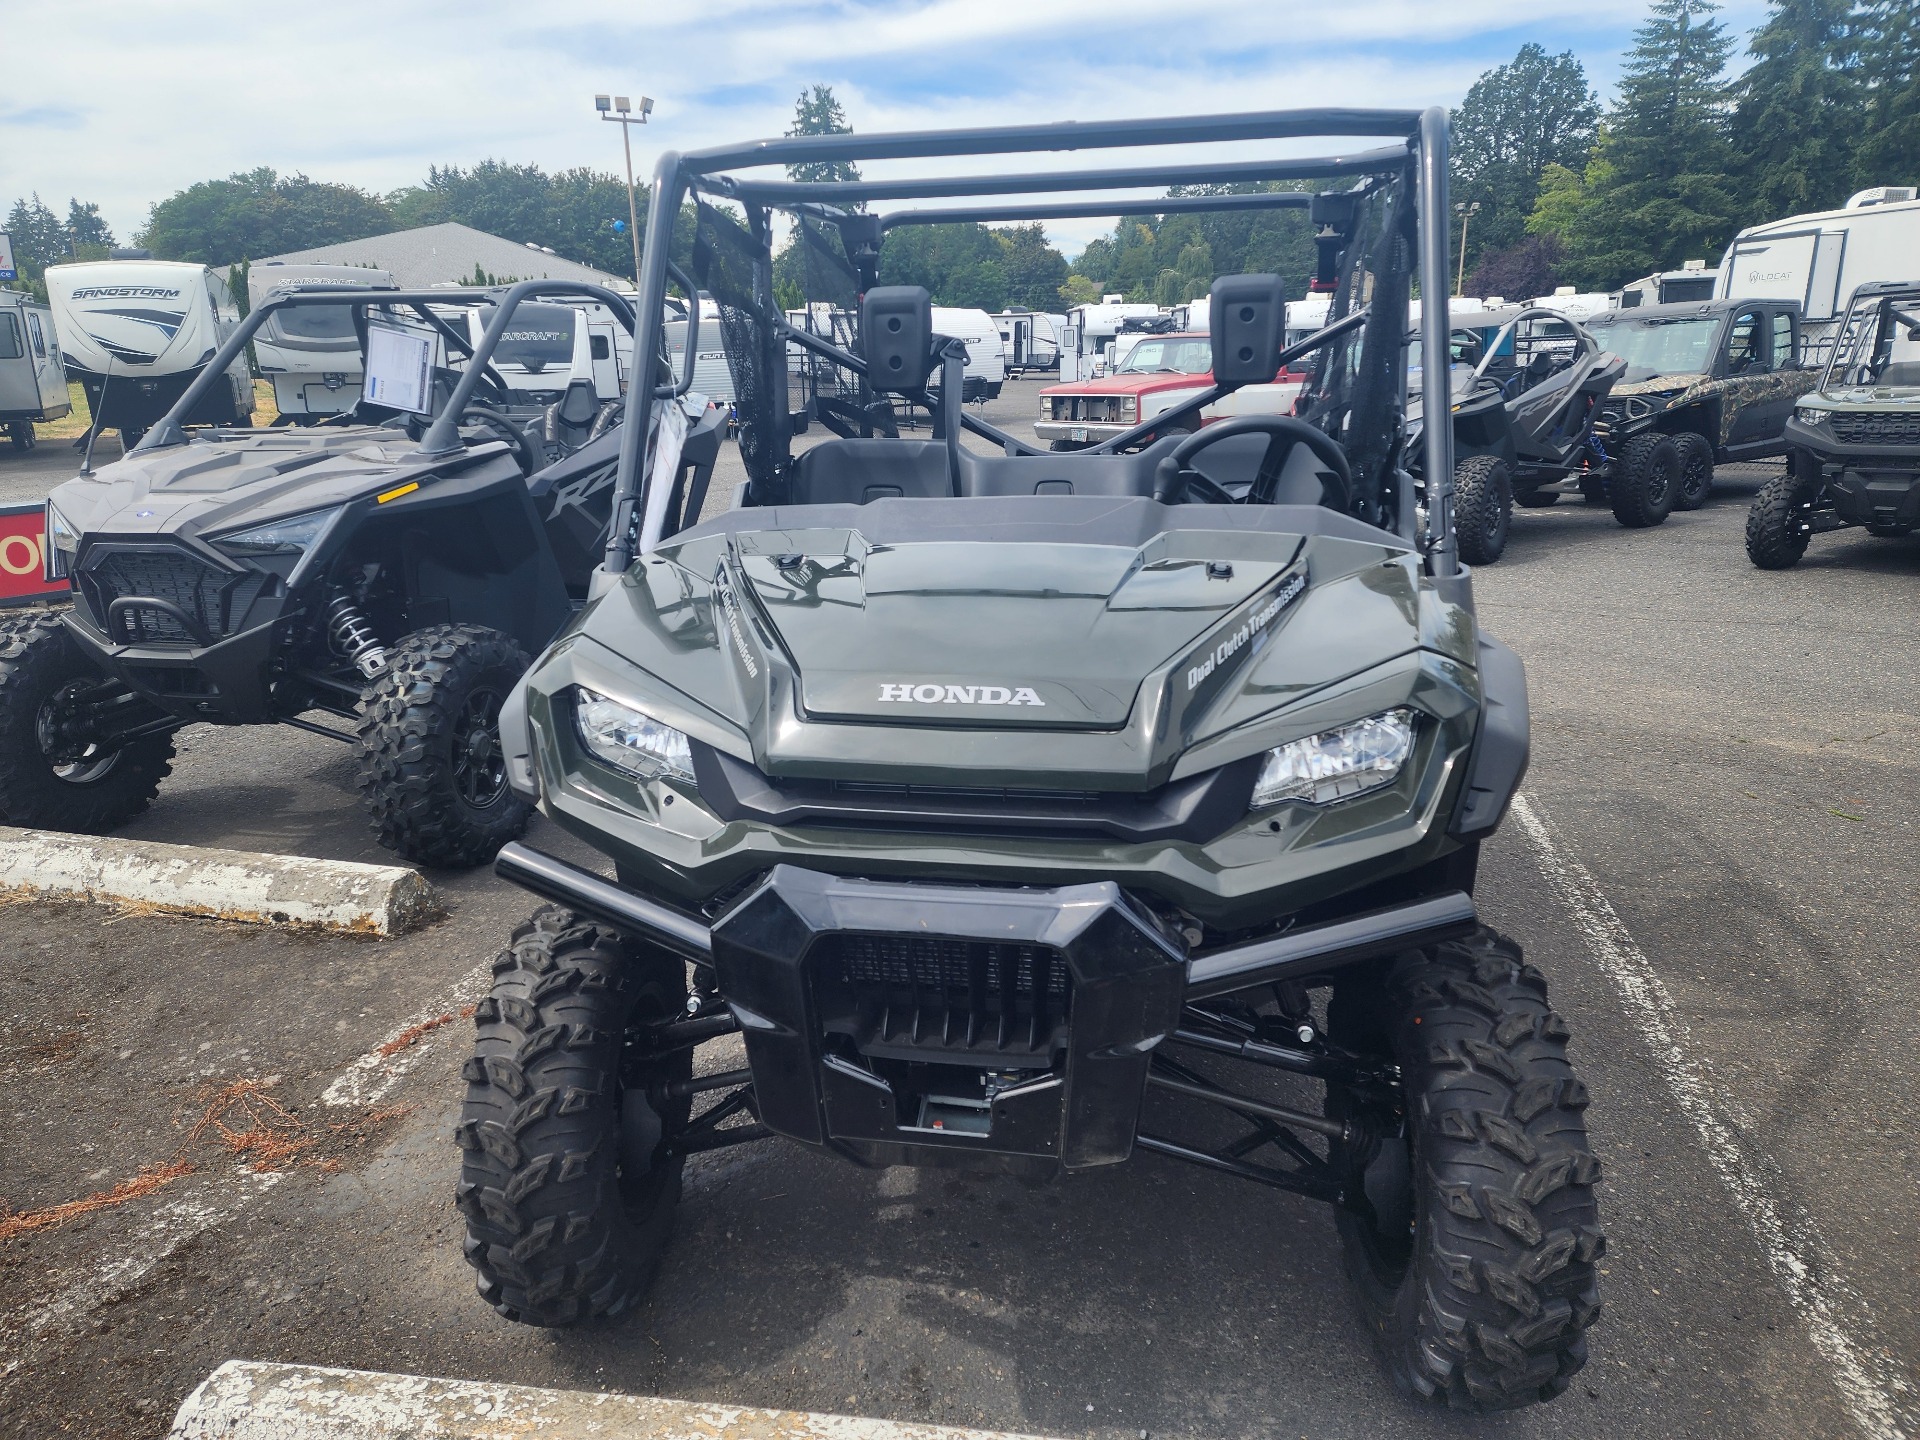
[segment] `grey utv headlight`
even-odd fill
[[[1269,751],[1255,785],[1251,806],[1257,809],[1292,800],[1323,804],[1364,794],[1393,783],[1412,752],[1416,724],[1412,710],[1399,708],[1307,737]]]
[[[259,526],[210,538],[210,543],[227,555],[237,559],[300,556],[312,545],[336,514],[336,508],[289,517]]]
[[[575,687],[574,708],[576,730],[583,745],[596,759],[643,780],[669,778],[690,784],[694,781],[689,741],[685,734],[625,705],[583,687]]]
[[[1832,412],[1823,408],[1803,406],[1798,406],[1795,411],[1795,418],[1803,424],[1811,426],[1818,426],[1827,422]]]
[[[43,557],[43,576],[49,582],[67,578],[77,553],[80,535],[78,529],[48,501],[45,516],[45,549]]]

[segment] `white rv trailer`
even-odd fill
[[[277,409],[289,423],[304,424],[352,409],[361,398],[362,358],[352,311],[344,306],[293,306],[271,315],[256,333],[253,344],[258,370],[273,383]],[[346,289],[395,289],[390,272],[362,267],[272,261],[248,269],[249,304],[255,308],[276,292],[331,287]]]
[[[224,277],[200,264],[144,260],[112,260],[50,266],[45,273],[51,308],[68,374],[83,385],[96,429],[116,427],[129,448],[152,424],[167,413],[240,320]],[[187,422],[217,425],[250,425],[255,400],[244,352],[237,356],[221,384],[213,385]]]
[[[691,392],[705,396],[717,405],[731,409],[737,400],[724,346],[718,306],[710,295],[703,293],[692,302],[697,309],[698,329]],[[676,381],[684,372],[688,319],[668,320],[665,326],[667,353]],[[670,298],[668,305],[685,317],[688,313],[688,303]],[[803,329],[804,312],[791,312],[788,318]],[[797,368],[790,346],[789,371]]]
[[[1007,372],[1000,330],[993,317],[983,310],[935,306],[932,310],[932,328],[934,334],[963,340],[968,350],[963,380],[963,398],[970,400],[996,399],[1001,392]]]
[[[1160,312],[1158,306],[1144,303],[1124,303],[1119,295],[1105,296],[1100,303],[1072,307],[1067,314],[1064,335],[1070,343],[1061,344],[1060,379],[1071,382],[1088,379],[1111,368],[1110,348],[1125,319],[1157,316]]]
[[[1705,260],[1685,261],[1681,269],[1654,273],[1629,283],[1611,296],[1612,308],[1635,308],[1645,305],[1659,305],[1709,300],[1714,297],[1717,272],[1707,269]]]
[[[516,401],[543,406],[557,402],[575,379],[586,380],[593,386],[595,401],[602,404],[620,398],[631,359],[631,336],[606,305],[590,300],[525,301],[515,311],[512,327],[502,333],[491,361]],[[470,341],[477,345],[492,317],[492,305],[471,306],[465,318]]]
[[[35,444],[34,423],[61,419],[71,408],[61,352],[50,311],[25,293],[0,289],[0,430],[7,432],[16,450],[31,450]]]
[[[992,316],[998,327],[1004,347],[1006,374],[1016,376],[1032,371],[1053,371],[1059,368],[1061,354],[1059,336],[1067,317],[1046,312],[1006,311]]]
[[[1716,275],[1715,298],[1795,300],[1803,306],[1802,354],[1805,364],[1823,363],[1850,296],[1867,282],[1920,280],[1920,188],[1884,186],[1856,193],[1841,209],[1794,216],[1738,232],[1725,254]]]
[[[1557,288],[1551,296],[1537,297],[1526,303],[1531,308],[1548,309],[1577,322],[1584,322],[1589,316],[1614,307],[1612,295],[1600,292],[1579,292],[1575,286],[1562,286]]]

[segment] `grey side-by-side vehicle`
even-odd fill
[[[48,578],[71,582],[72,608],[28,613],[0,623],[0,823],[92,832],[110,830],[146,808],[171,770],[176,731],[193,724],[286,724],[354,746],[361,794],[379,841],[418,862],[450,866],[482,864],[526,825],[531,808],[508,787],[498,735],[499,710],[530,660],[582,604],[605,547],[620,440],[615,426],[599,427],[589,381],[584,406],[571,389],[555,402],[538,439],[505,410],[512,397],[490,359],[523,302],[588,295],[632,323],[626,299],[577,282],[531,281],[502,290],[293,288],[262,301],[127,457],[55,487],[46,512]],[[363,352],[377,344],[388,360],[387,388],[308,429],[186,429],[266,321],[314,307],[349,311]],[[720,443],[721,414],[702,413],[679,457],[691,482],[704,486]],[[442,314],[497,301],[492,321],[477,344]]]
[[[1405,325],[1412,279],[1448,275],[1445,112],[1327,110],[762,141],[660,159],[640,290],[635,375],[657,373],[677,214],[694,205],[693,282],[715,300],[737,391],[744,483],[710,516],[670,483],[684,418],[667,382],[630,394],[609,548],[587,605],[535,662],[500,719],[509,783],[558,827],[608,857],[607,874],[509,843],[497,871],[549,900],[499,955],[466,1072],[457,1199],[482,1297],[511,1320],[561,1326],[634,1308],[666,1246],[687,1156],[771,1137],[869,1166],[930,1165],[1048,1177],[1171,1160],[1317,1198],[1332,1207],[1365,1324],[1403,1387],[1459,1408],[1498,1409],[1555,1397],[1584,1362],[1603,1246],[1580,1083],[1541,971],[1479,917],[1472,897],[1478,849],[1500,822],[1528,761],[1527,697],[1520,661],[1479,626],[1451,527],[1451,426],[1422,436],[1430,522],[1420,533],[1407,454]],[[1308,356],[1313,371],[1299,416],[1250,415],[1182,434],[1166,414],[1084,451],[1047,454],[960,407],[962,347],[934,333],[926,291],[876,283],[887,232],[919,223],[1151,213],[1209,203],[1220,209],[1300,206],[1314,226],[1332,323],[1288,346],[1278,276],[1225,276],[1212,287],[1213,384],[1183,405],[1189,414]],[[772,250],[794,223],[819,228],[862,298],[848,347],[789,325],[772,289]],[[786,354],[795,344],[846,372],[844,435],[796,451]],[[981,158],[1118,147],[1169,157],[1109,168],[997,171]],[[794,182],[784,166],[935,160],[933,177]],[[934,438],[898,438],[889,413],[943,374]],[[1428,300],[1419,343],[1427,374],[1448,370],[1447,306]],[[1268,179],[1321,181],[1322,191],[1194,194],[1194,188]],[[1302,159],[1307,137],[1353,147]]]

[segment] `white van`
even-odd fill
[[[31,450],[35,444],[34,424],[66,417],[71,408],[61,352],[50,311],[23,292],[0,290],[0,429],[6,430],[16,451]]]
[[[256,333],[253,344],[258,371],[274,385],[277,410],[293,424],[307,423],[352,409],[361,398],[362,358],[352,312],[344,306],[299,306],[275,312]],[[256,309],[276,292],[324,287],[360,290],[396,288],[390,272],[354,266],[269,262],[248,269],[249,304]]]
[[[1803,307],[1802,358],[1807,365],[1823,363],[1849,298],[1862,283],[1920,280],[1920,188],[1883,186],[1856,193],[1842,209],[1795,216],[1743,230],[1736,235],[1722,259],[1716,277],[1715,298],[1794,300]]]
[[[93,417],[93,429],[118,428],[128,449],[173,406],[240,321],[224,277],[203,265],[143,259],[51,265],[44,275],[68,375],[82,383]],[[187,423],[250,426],[255,401],[244,351],[231,364],[222,384],[211,386]]]
[[[963,399],[970,401],[997,399],[1006,377],[1005,351],[998,324],[985,310],[932,307],[932,331],[936,335],[960,339],[965,343],[968,354],[963,380]]]

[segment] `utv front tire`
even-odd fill
[[[1818,486],[1797,474],[1799,466],[1791,461],[1785,471],[1766,482],[1756,496],[1745,524],[1745,544],[1751,563],[1764,570],[1789,570],[1803,557],[1811,537],[1808,518]]]
[[[1454,520],[1459,557],[1463,562],[1476,565],[1492,563],[1502,555],[1510,531],[1512,498],[1511,473],[1505,461],[1496,456],[1480,455],[1461,460],[1454,470]]]
[[[1627,442],[1608,489],[1616,521],[1628,528],[1648,528],[1662,523],[1672,511],[1680,492],[1682,465],[1680,452],[1672,436],[1646,433]]]
[[[1709,498],[1714,482],[1714,449],[1704,436],[1693,432],[1683,432],[1672,437],[1680,457],[1681,477],[1674,508],[1684,511],[1698,510]]]
[[[147,809],[170,770],[175,751],[171,734],[152,735],[109,749],[87,740],[80,697],[107,679],[91,666],[57,615],[45,613],[12,619],[0,627],[0,824],[95,834],[110,831]]]
[[[469,868],[490,861],[502,845],[524,831],[531,808],[508,787],[498,728],[500,707],[529,667],[530,659],[509,636],[476,625],[429,627],[405,636],[388,652],[387,670],[365,686],[361,707],[359,789],[380,843],[420,864]]]
[[[1378,1348],[1397,1383],[1414,1395],[1460,1409],[1485,1412],[1553,1399],[1587,1361],[1584,1333],[1600,1313],[1596,1266],[1605,1246],[1593,1194],[1600,1167],[1588,1146],[1582,1114],[1589,1098],[1566,1058],[1567,1026],[1548,1006],[1545,980],[1512,942],[1485,928],[1466,940],[1403,955],[1362,989],[1336,994],[1331,1021],[1334,1039],[1387,1049],[1402,1069],[1404,1113],[1352,1111],[1351,1117],[1385,1135],[1375,1145],[1335,1145],[1332,1158],[1350,1192],[1366,1197],[1362,1211],[1342,1208],[1337,1219],[1350,1278]],[[1337,1094],[1328,1109],[1342,1114]]]
[[[668,1153],[666,1138],[685,1123],[692,1102],[683,1099],[655,1108],[648,1092],[663,1082],[691,1077],[692,1049],[650,1057],[630,1043],[635,1027],[668,1019],[684,1009],[685,973],[680,961],[550,907],[514,931],[510,946],[495,962],[493,991],[476,1009],[476,1047],[464,1070],[468,1091],[454,1136],[463,1153],[455,1203],[466,1218],[465,1252],[482,1298],[511,1321],[557,1327],[621,1314],[643,1294],[669,1237],[680,1193],[683,1159]]]

